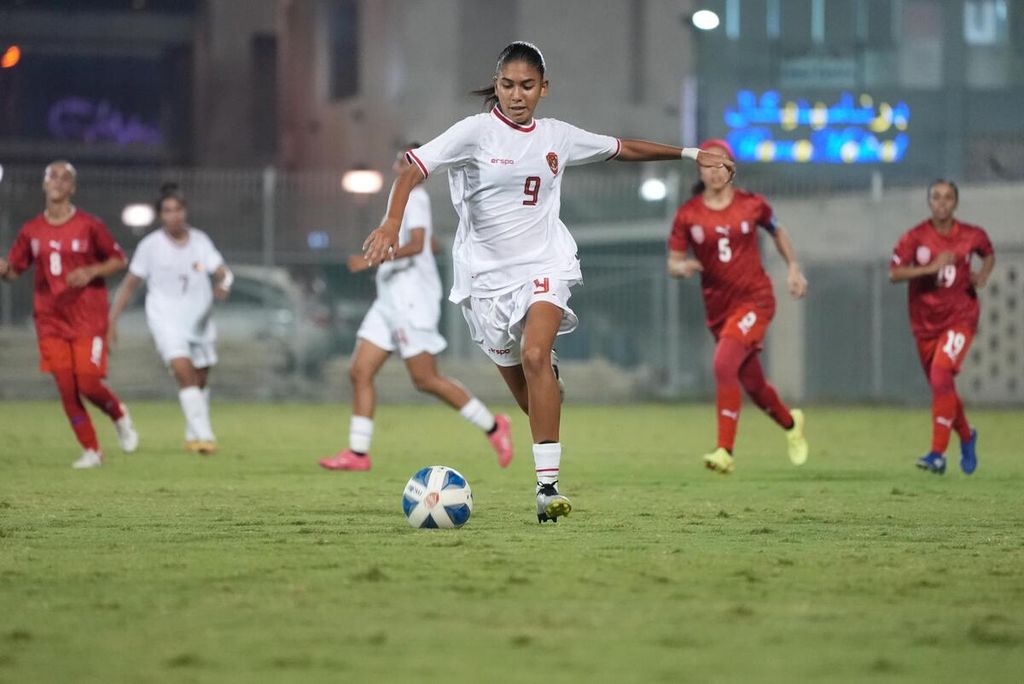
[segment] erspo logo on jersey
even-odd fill
[[[506,166],[515,164],[515,160],[511,159],[492,158],[489,162],[493,165],[499,165]]]

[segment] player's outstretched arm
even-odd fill
[[[116,294],[108,316],[108,327],[107,340],[108,348],[115,348],[118,336],[117,325],[119,317],[130,301],[142,279],[132,273],[128,273],[122,282]]]
[[[995,254],[990,254],[982,258],[982,265],[979,271],[971,273],[971,282],[974,287],[979,290],[984,288],[990,276],[995,264]]]
[[[693,159],[699,166],[714,167],[726,167],[730,172],[730,177],[735,176],[736,167],[735,162],[727,156],[694,148],[681,148],[648,141],[632,139],[620,140],[621,146],[619,153],[614,159],[621,161],[667,161],[682,158]]]
[[[399,232],[410,193],[424,178],[417,164],[410,164],[401,172],[392,185],[386,215],[379,227],[370,233],[363,245],[364,257],[369,264],[379,263],[386,259],[394,259]]]
[[[17,270],[12,267],[6,259],[0,258],[0,280],[11,282],[17,279],[20,274]]]
[[[219,301],[225,301],[229,295],[231,287],[234,281],[234,275],[226,265],[222,264],[216,270],[213,274],[214,287],[213,292],[215,298]]]
[[[66,282],[69,287],[79,288],[84,287],[97,278],[104,278],[115,274],[126,269],[128,264],[125,259],[118,257],[112,257],[103,262],[96,264],[80,267],[67,274]]]
[[[777,249],[787,265],[787,287],[790,294],[794,299],[801,299],[807,292],[807,281],[801,270],[790,238],[786,229],[780,225],[776,227],[773,240]]]
[[[703,271],[703,267],[697,259],[688,258],[687,253],[674,250],[669,250],[667,265],[668,274],[673,278],[686,279],[698,273]]]
[[[890,282],[897,283],[928,275],[934,275],[939,272],[943,266],[951,264],[955,262],[955,255],[951,252],[940,252],[934,260],[927,264],[918,266],[906,265],[890,265]]]

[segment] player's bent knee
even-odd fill
[[[539,374],[545,372],[554,373],[551,369],[551,354],[550,349],[545,349],[541,347],[529,346],[522,349],[522,365],[524,373],[531,375]]]

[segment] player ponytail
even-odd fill
[[[495,70],[495,79],[506,64],[520,61],[530,65],[537,69],[543,80],[546,70],[546,66],[544,58],[540,50],[534,44],[524,41],[515,41],[504,48],[498,58]],[[471,91],[471,95],[484,97],[484,109],[490,109],[498,104],[498,98],[495,91],[495,86],[493,82],[489,86]]]
[[[161,185],[158,198],[154,204],[154,207],[158,215],[160,214],[164,201],[168,199],[175,199],[185,208],[187,204],[185,197],[178,184],[173,182],[166,182]]]

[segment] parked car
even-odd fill
[[[231,265],[235,278],[230,297],[225,301],[216,303],[214,317],[218,333],[218,344],[223,347],[246,344],[255,340],[268,341],[280,349],[282,370],[289,373],[299,372],[309,377],[317,377],[331,349],[330,310],[312,293],[308,294],[295,282],[284,268],[246,265]],[[119,332],[121,339],[134,339],[142,336],[149,337],[142,296],[136,296],[131,306],[121,315]]]

